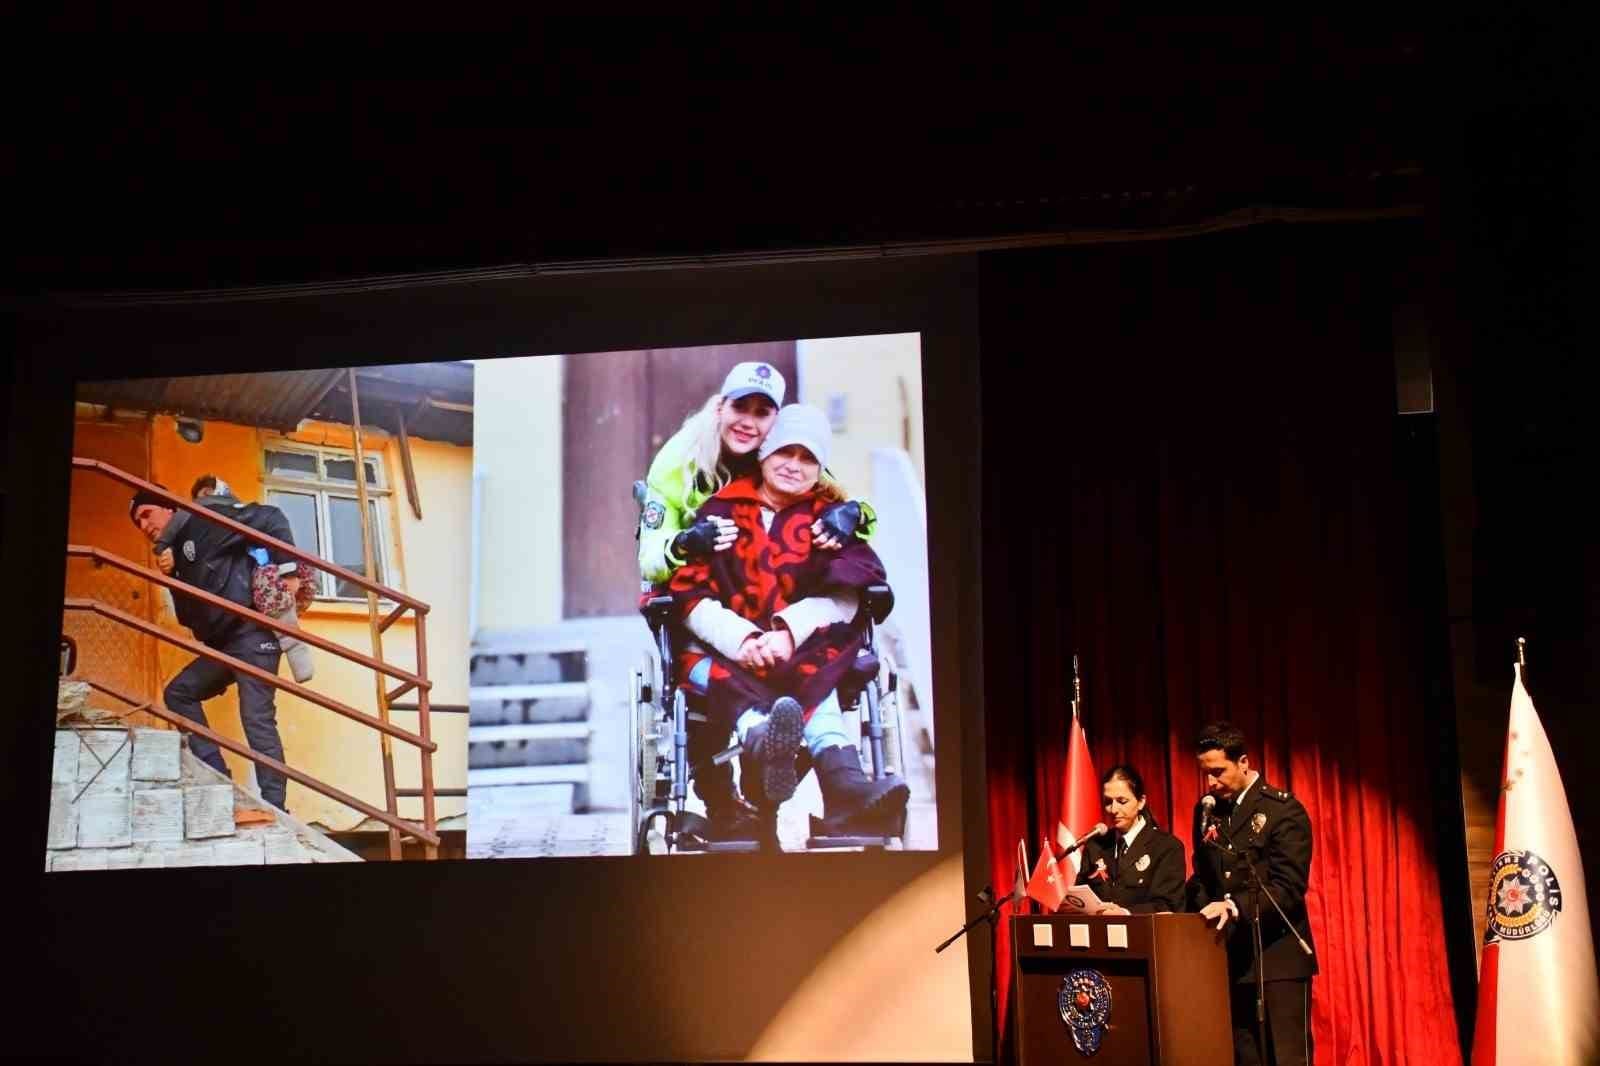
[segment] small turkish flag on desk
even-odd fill
[[[1057,863],[1047,838],[1043,840],[1040,856],[1027,887],[1028,895],[1040,903],[1046,913],[1054,913],[1065,899],[1067,884],[1066,876]]]

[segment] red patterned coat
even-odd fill
[[[697,515],[730,518],[738,529],[733,547],[678,568],[669,584],[678,621],[681,625],[704,599],[713,599],[764,631],[772,630],[776,613],[801,600],[886,583],[882,562],[868,544],[854,539],[838,550],[813,550],[811,525],[829,500],[815,492],[775,514],[769,527],[762,523],[762,502],[752,478],[740,478],[724,488],[699,508]],[[853,620],[821,626],[798,646],[789,660],[769,669],[751,670],[715,652],[694,645],[679,655],[679,676],[687,688],[691,669],[707,656],[711,657],[710,682],[705,689],[707,718],[716,726],[730,728],[741,712],[753,706],[764,709],[785,694],[801,703],[807,717],[842,682],[866,638],[865,614],[859,610]]]

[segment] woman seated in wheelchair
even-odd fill
[[[742,362],[731,369],[718,392],[712,394],[655,455],[645,480],[634,487],[641,508],[638,532],[638,561],[645,588],[640,605],[663,593],[673,573],[688,560],[704,560],[731,547],[737,531],[733,522],[725,517],[697,512],[715,493],[736,479],[754,477],[758,472],[758,452],[785,398],[786,383],[779,369],[766,362]],[[707,730],[691,730],[688,758],[697,768],[694,791],[706,802],[714,836],[724,839],[749,839],[757,829],[754,811],[737,792],[732,763],[710,763],[722,742],[711,743]],[[845,501],[826,506],[812,527],[814,548],[833,550],[857,538],[870,539],[876,516],[865,501]],[[832,484],[824,471],[820,484]]]
[[[838,694],[868,636],[861,591],[886,579],[882,562],[866,541],[853,537],[831,550],[815,550],[815,524],[826,508],[845,498],[837,483],[822,478],[832,442],[827,417],[815,407],[798,404],[780,409],[758,452],[758,469],[723,486],[699,508],[700,517],[730,523],[735,531],[731,547],[682,564],[670,578],[674,617],[694,639],[682,641],[676,666],[680,684],[708,718],[703,732],[715,753],[733,733],[741,745],[741,783],[746,798],[769,817],[795,793],[798,761],[808,757],[817,772],[824,805],[823,818],[833,832],[870,832],[899,823],[910,792],[899,778],[872,779],[862,772],[858,753],[846,733]],[[697,783],[714,827],[737,815],[738,795],[705,788],[704,774]]]

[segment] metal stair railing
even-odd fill
[[[109,605],[91,599],[66,598],[65,610],[91,612],[244,673],[419,749],[422,789],[403,791],[423,800],[423,824],[400,818],[392,774],[385,773],[386,810],[380,810],[332,786],[227,739],[160,706],[157,700],[141,701],[85,677],[90,686],[132,706],[139,707],[185,731],[200,735],[236,754],[277,771],[386,825],[391,831],[391,857],[398,857],[399,834],[404,832],[423,844],[426,859],[437,859],[438,837],[432,756],[438,748],[431,738],[430,699],[432,684],[427,675],[426,628],[428,604],[254,529],[102,461],[73,457],[72,468],[101,474],[230,530],[255,543],[311,565],[397,604],[377,625],[377,633],[385,632],[408,610],[415,612],[416,672],[410,672],[361,653],[95,547],[68,545],[67,556],[87,559],[96,567],[108,565],[194,598],[274,632],[285,634],[402,683],[396,689],[383,691],[386,704],[414,689],[417,694],[418,730],[415,734],[287,679],[272,674]]]

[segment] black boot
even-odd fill
[[[823,823],[831,833],[888,830],[898,825],[909,798],[909,788],[904,781],[894,776],[878,779],[869,778],[861,769],[858,752],[850,746],[836,746],[818,753],[815,764],[824,805]]]
[[[796,754],[800,747],[804,730],[803,710],[798,702],[789,697],[781,697],[774,702],[766,721],[749,729],[744,740],[741,767],[745,794],[762,810],[773,810],[793,796],[797,784]]]
[[[705,765],[695,776],[695,791],[706,804],[707,831],[711,840],[751,840],[757,837],[760,826],[758,812],[739,792],[734,783],[731,763]]]

